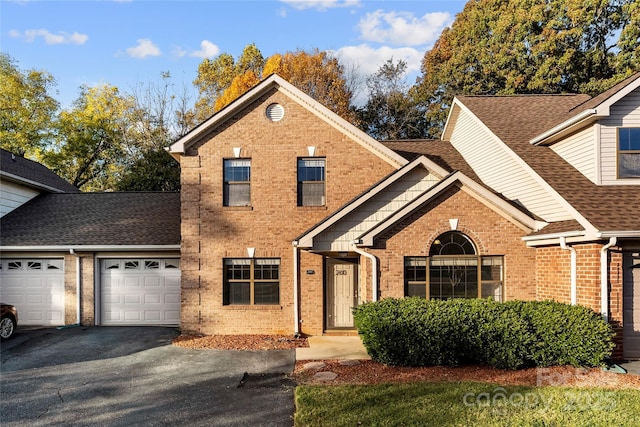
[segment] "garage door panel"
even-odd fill
[[[166,268],[166,265],[179,265],[179,260],[153,259],[108,259],[101,262],[102,325],[165,325],[178,326],[180,321],[180,270],[175,268]]]
[[[46,326],[58,326],[64,324],[65,301],[63,259],[32,259],[10,260],[0,260],[1,267],[0,274],[0,298],[3,302],[15,305],[19,313],[19,323],[23,325]]]

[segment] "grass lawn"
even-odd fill
[[[296,405],[295,426],[519,426],[598,426],[635,427],[640,426],[640,390],[615,390],[600,388],[577,388],[556,386],[542,387],[501,387],[494,384],[466,382],[455,383],[445,382],[441,383],[418,383],[353,386],[325,386],[303,385],[296,388]]]

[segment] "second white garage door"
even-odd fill
[[[101,324],[107,326],[159,325],[178,326],[180,322],[180,278],[179,259],[148,259],[101,259]]]

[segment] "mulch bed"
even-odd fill
[[[569,367],[534,368],[519,370],[506,370],[483,366],[437,367],[393,367],[369,360],[362,360],[357,362],[348,362],[336,360],[324,360],[322,367],[306,368],[307,361],[296,361],[295,368],[292,377],[298,384],[323,384],[344,385],[349,384],[360,385],[390,383],[464,381],[493,383],[505,386],[532,386],[555,385],[582,387],[626,388],[640,389],[640,376],[629,374],[621,374],[606,372],[599,368],[590,369]],[[173,345],[193,349],[250,350],[277,350],[309,347],[308,340],[304,337],[298,338],[288,335],[213,335],[209,336],[181,335],[173,340]],[[338,376],[329,382],[314,378],[317,372],[333,372]]]

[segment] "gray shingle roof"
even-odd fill
[[[0,219],[1,246],[68,246],[175,245],[180,245],[180,194],[169,192],[124,192],[122,193],[90,193],[42,194],[14,210]]]
[[[0,169],[2,176],[23,182],[28,180],[27,184],[47,191],[73,193],[80,192],[77,188],[59,176],[43,165],[34,161],[15,155],[8,151],[0,148]]]
[[[497,136],[533,169],[594,226],[601,231],[613,231],[640,230],[640,188],[636,186],[598,186],[588,179],[547,146],[534,146],[528,141],[576,114],[575,109],[585,105],[585,95],[516,95],[514,96],[462,96],[458,99],[468,108]]]

